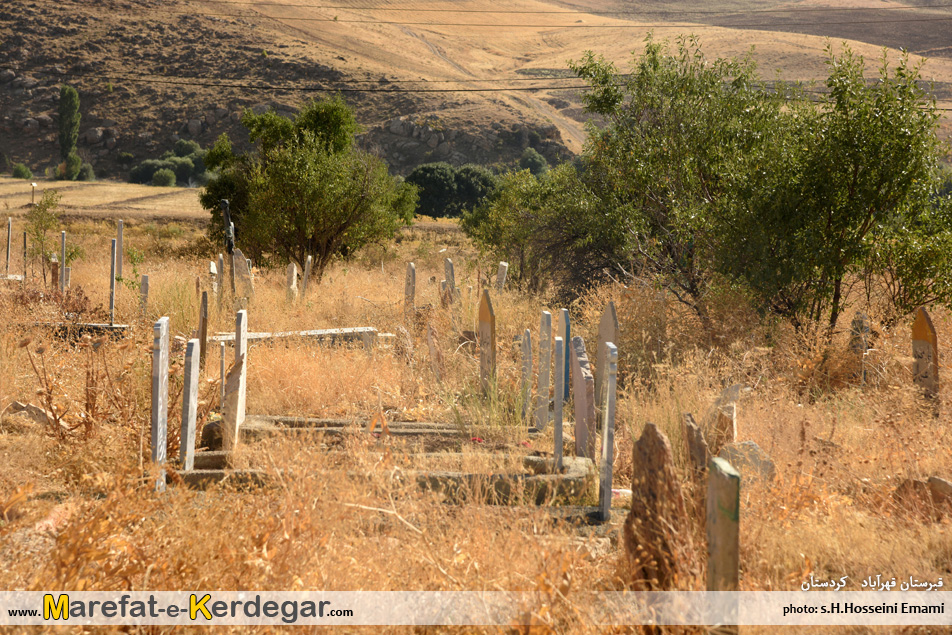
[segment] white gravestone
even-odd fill
[[[618,351],[613,343],[608,342],[605,349],[606,363],[606,370],[604,391],[604,400],[601,406],[603,419],[602,424],[602,436],[601,459],[599,495],[599,514],[602,521],[609,521],[610,515],[612,492],[614,445],[615,409]]]
[[[562,469],[563,447],[563,400],[559,397],[563,389],[564,377],[561,372],[556,372],[554,382],[553,418],[554,430],[554,473],[560,473]],[[566,355],[564,340],[560,337],[554,337],[554,356],[556,369],[560,369]]]
[[[183,470],[191,470],[194,466],[196,423],[198,400],[198,384],[200,372],[200,342],[196,338],[188,341],[186,349],[184,375],[183,398],[180,441],[180,462]]]
[[[538,431],[544,431],[548,423],[549,413],[549,394],[551,367],[552,315],[547,311],[543,311],[541,316],[540,327],[538,373],[537,387],[536,422],[535,426]]]
[[[162,468],[155,484],[155,490],[164,491],[166,483],[164,465],[166,461],[167,443],[168,397],[169,348],[169,317],[161,317],[154,325],[152,380],[151,444],[151,461]]]
[[[596,431],[594,381],[586,351],[583,338],[577,336],[572,339],[572,346],[570,352],[571,357],[573,393],[575,416],[575,432],[576,456],[595,459],[595,435]]]

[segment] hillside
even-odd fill
[[[817,81],[825,77],[824,50],[831,38],[851,40],[851,46],[872,61],[881,55],[881,46],[932,56],[923,74],[934,81],[941,107],[952,107],[952,14],[947,6],[921,7],[857,0],[833,10],[811,1],[748,8],[746,3],[724,0],[698,11],[686,3],[611,3],[588,1],[529,0],[432,2],[425,5],[396,2],[344,2],[319,5],[315,0],[243,3],[226,0],[110,0],[94,3],[37,0],[0,7],[0,150],[10,161],[25,161],[39,173],[59,160],[55,125],[58,85],[65,81],[79,88],[83,114],[80,151],[101,176],[124,176],[130,164],[161,154],[179,138],[193,138],[205,146],[226,131],[241,145],[248,142],[237,120],[244,107],[291,113],[306,99],[340,89],[366,129],[362,144],[385,157],[398,174],[428,160],[492,162],[512,160],[531,144],[553,162],[582,149],[585,115],[565,63],[591,48],[623,65],[650,30],[659,38],[697,32],[708,55],[742,54],[752,48],[765,76]]]

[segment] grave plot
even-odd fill
[[[519,400],[527,435],[540,435],[553,422],[555,452],[542,456],[525,453],[493,454],[484,447],[473,453],[467,451],[472,443],[480,442],[464,425],[433,422],[399,422],[371,421],[369,426],[352,420],[247,415],[247,365],[254,362],[248,352],[248,343],[294,338],[335,343],[359,341],[366,346],[366,334],[374,329],[343,329],[253,334],[247,333],[247,311],[237,312],[235,333],[213,337],[211,341],[234,343],[235,362],[222,381],[222,423],[206,426],[198,446],[210,449],[190,458],[184,449],[177,478],[190,485],[206,486],[226,479],[243,483],[262,483],[265,473],[251,465],[239,466],[238,445],[250,446],[245,453],[254,453],[253,443],[276,436],[291,437],[302,443],[319,443],[330,452],[339,450],[349,436],[382,437],[404,463],[406,478],[415,479],[421,488],[440,492],[448,500],[461,501],[474,493],[494,503],[511,503],[516,501],[577,503],[600,501],[592,516],[604,520],[610,517],[615,387],[617,372],[617,350],[610,341],[600,341],[604,379],[598,411],[603,415],[601,448],[596,452],[595,397],[591,371],[583,377],[578,355],[588,367],[581,338],[577,338],[576,366],[571,377],[589,388],[575,395],[576,411],[588,413],[583,434],[576,431],[576,456],[566,456],[562,450],[562,398],[551,398],[549,385],[554,345],[556,373],[555,395],[564,395],[565,348],[563,338],[552,339],[551,313],[542,313],[540,328],[537,391],[533,399],[532,344],[527,330],[522,347],[522,389]],[[497,390],[495,316],[488,288],[483,290],[478,311],[479,383],[486,399]],[[441,296],[450,312],[460,297],[451,260],[446,261],[447,280],[441,285]],[[405,315],[408,321],[415,318],[415,266],[409,265],[405,287]],[[431,325],[426,329],[432,368],[439,381],[441,360],[435,354],[435,332]],[[157,335],[154,356],[160,360],[162,341]],[[195,431],[182,428],[181,439],[195,438]],[[192,424],[193,416],[183,410],[183,426]],[[200,350],[201,342],[193,339],[188,350]],[[586,440],[584,446],[577,445],[579,436]],[[295,283],[289,274],[288,289]],[[398,449],[391,444],[405,440]],[[297,298],[289,292],[289,303]]]

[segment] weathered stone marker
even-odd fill
[[[431,368],[438,382],[442,381],[444,367],[442,353],[438,346],[438,335],[434,326],[430,324],[427,330],[427,342]]]
[[[446,292],[448,296],[448,303],[452,303],[456,300],[458,293],[456,285],[454,264],[450,258],[445,258],[444,263],[446,286]]]
[[[66,232],[61,230],[61,248],[59,286],[60,294],[65,293],[66,284],[65,280],[66,274]]]
[[[527,421],[531,412],[532,382],[532,349],[531,334],[528,328],[524,332],[521,343],[522,374],[521,377],[522,415],[523,421]]]
[[[560,473],[562,469],[563,447],[563,401],[560,397],[563,390],[564,377],[561,372],[556,372],[554,383],[553,417],[554,431],[554,468],[556,473]],[[554,348],[555,366],[558,371],[566,358],[564,340],[560,337],[554,337]]]
[[[578,335],[572,339],[571,358],[573,393],[574,399],[576,456],[595,459],[595,436],[596,432],[594,378],[592,374],[583,338]]]
[[[226,395],[225,393],[226,383],[226,370],[225,353],[226,346],[224,342],[220,342],[220,396],[219,411],[224,412],[224,407]]]
[[[202,292],[199,314],[198,336],[199,346],[199,362],[200,368],[204,367],[207,351],[208,329],[208,294],[206,290]]]
[[[119,219],[117,225],[117,257],[116,274],[117,278],[122,279],[123,277],[123,258],[124,252],[123,233],[124,225],[123,220]]]
[[[649,422],[645,426],[640,437],[634,444],[632,460],[633,471],[631,508],[625,522],[623,533],[625,549],[632,568],[632,581],[638,590],[666,591],[674,590],[676,582],[692,577],[694,551],[691,531],[683,531],[690,523],[669,440],[654,424]]]
[[[932,323],[931,318],[924,307],[920,307],[917,311],[915,320],[912,327],[913,377],[914,382],[921,388],[927,397],[932,398],[937,397],[939,385],[937,340],[936,331]]]
[[[750,478],[759,478],[771,482],[776,476],[776,465],[765,452],[753,440],[747,440],[742,442],[725,445],[718,453],[718,457],[726,461],[736,469],[741,470]]]
[[[608,521],[611,516],[612,484],[613,476],[614,441],[615,406],[617,375],[617,367],[618,353],[614,343],[608,342],[605,349],[607,364],[604,389],[605,398],[602,407],[602,435],[599,498],[599,517],[604,522]]]
[[[289,303],[295,303],[298,299],[299,294],[297,284],[297,265],[291,261],[288,266],[287,272],[286,293],[286,301]]]
[[[406,326],[412,330],[415,316],[415,297],[416,275],[415,264],[412,262],[407,265],[405,277],[404,319]]]
[[[217,267],[219,282],[218,305],[218,310],[221,311],[223,300],[225,294],[224,277],[225,273],[224,266],[224,257],[222,253],[218,253],[218,262]],[[232,277],[232,293],[234,290],[234,281]]]
[[[736,402],[731,402],[717,409],[711,430],[712,441],[711,446],[713,452],[718,452],[723,447],[736,441],[737,437],[737,406]]]
[[[237,297],[242,297],[252,299],[254,298],[254,288],[248,261],[240,250],[236,247],[232,256],[233,264],[232,268],[234,283],[234,292]]]
[[[236,314],[235,361],[231,371],[227,375],[225,383],[225,396],[223,408],[223,424],[222,428],[223,442],[222,449],[226,451],[234,451],[237,446],[240,428],[245,418],[247,363],[247,313],[244,309]]]
[[[10,272],[11,251],[12,245],[12,218],[8,217],[7,237],[6,248],[6,262],[5,275],[9,276]]]
[[[184,375],[183,398],[180,441],[180,462],[183,470],[191,470],[194,466],[195,441],[198,398],[198,384],[200,372],[200,342],[196,338],[188,341],[186,348]]]
[[[153,463],[163,466],[154,486],[157,491],[164,491],[166,483],[164,465],[166,461],[167,441],[168,393],[169,349],[169,317],[161,317],[154,325],[152,377],[151,447],[151,456]]]
[[[306,294],[313,264],[313,257],[308,254],[305,264],[301,291],[301,295],[303,298]]]
[[[58,287],[59,282],[60,270],[60,264],[56,255],[52,255],[50,261],[51,272],[50,283],[53,284],[54,280]]]
[[[497,292],[501,292],[504,288],[506,282],[508,269],[509,265],[507,262],[500,262],[498,267],[496,281],[496,288]]]
[[[856,376],[864,385],[866,381],[866,355],[869,347],[868,342],[871,329],[869,317],[861,312],[857,312],[851,323],[849,347],[851,351],[857,358],[859,362],[859,371]]]
[[[616,309],[614,302],[610,301],[607,305],[601,318],[598,331],[596,356],[595,393],[598,397],[601,404],[602,398],[603,374],[605,371],[605,365],[601,362],[605,357],[606,343],[611,342],[616,343],[620,341],[620,332]]]
[[[726,460],[716,457],[710,461],[707,494],[706,526],[708,546],[707,591],[737,591],[739,587],[739,545],[740,475]]]
[[[550,378],[552,362],[552,350],[551,346],[552,338],[552,317],[550,312],[543,311],[541,317],[539,343],[539,354],[537,388],[537,402],[535,416],[535,426],[538,431],[544,431],[548,423],[549,415],[549,398]]]
[[[560,309],[559,314],[558,336],[562,337],[566,347],[570,349],[572,345],[570,319],[568,309]],[[561,397],[563,401],[567,401],[570,393],[570,362],[571,353],[567,350],[564,367],[560,369],[556,367],[555,372],[563,374],[563,385],[564,391]],[[558,398],[558,393],[555,397]]]
[[[218,272],[215,261],[209,261],[209,276],[211,281],[212,287],[212,293],[217,297],[219,293],[219,281]]]
[[[488,395],[495,384],[496,362],[496,340],[495,317],[493,308],[488,289],[484,289],[481,298],[478,314],[478,329],[480,353],[480,385],[484,394]]]
[[[690,464],[695,474],[700,474],[706,471],[712,455],[703,434],[690,413],[684,413],[683,418],[683,424],[684,428],[683,433],[687,449],[687,453]]]
[[[110,299],[109,303],[110,319],[110,325],[115,324],[115,311],[116,289],[116,239],[111,239],[111,265],[110,288]]]
[[[142,275],[140,283],[140,312],[144,318],[147,313],[148,307],[149,285],[149,275]]]

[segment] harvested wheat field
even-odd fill
[[[707,480],[688,451],[684,413],[692,413],[712,451],[754,441],[774,467],[740,463],[738,590],[798,591],[814,582],[843,579],[846,591],[861,591],[871,577],[952,582],[952,509],[941,487],[952,479],[952,433],[946,346],[952,339],[949,312],[930,309],[938,343],[938,394],[930,399],[914,381],[911,319],[888,327],[871,311],[867,352],[856,354],[847,327],[830,344],[803,342],[783,326],[766,326],[740,303],[717,307],[715,337],[703,337],[695,318],[670,297],[615,285],[592,288],[567,307],[552,296],[496,287],[496,263],[486,262],[451,221],[419,223],[348,262],[336,263],[293,299],[285,271],[253,270],[254,295],[242,303],[250,334],[373,326],[376,341],[332,343],[311,338],[250,338],[246,359],[246,419],[228,459],[217,467],[203,444],[236,415],[232,403],[222,424],[221,365],[233,366],[236,307],[227,276],[213,279],[208,272],[220,249],[208,240],[191,190],[148,201],[131,188],[102,184],[63,191],[66,214],[52,236],[58,251],[61,228],[76,253],[65,294],[38,262],[26,263],[27,279],[0,281],[0,561],[4,590],[151,591],[510,591],[531,594],[511,626],[444,628],[451,631],[560,632],[640,631],[641,626],[605,626],[605,611],[591,594],[635,590],[703,590],[708,587]],[[599,327],[610,301],[618,314],[615,406],[610,517],[598,518],[601,435],[579,490],[539,489],[556,450],[553,422],[530,434],[529,422],[541,402],[546,413],[559,397],[550,387],[560,369],[540,373],[541,311],[551,312],[553,336],[561,335],[560,308],[569,309],[572,336],[582,336],[591,357],[598,355]],[[200,293],[207,294],[209,336],[233,334],[230,342],[211,341],[198,379],[194,461],[211,479],[198,488],[179,464],[186,360],[184,343],[199,329]],[[129,327],[117,336],[64,334],[53,326],[109,322],[110,243],[117,231],[109,209],[123,210],[125,257],[115,299],[115,322]],[[152,446],[154,326],[164,316],[169,328],[167,435]],[[594,407],[603,422],[605,402],[587,403],[584,385],[565,403],[563,442],[566,465],[577,455],[575,409]],[[485,288],[493,305],[495,372],[483,389],[481,297]],[[13,237],[22,236],[21,190],[4,181],[0,195],[11,207]],[[534,360],[527,392],[523,386],[522,337],[528,328]],[[452,473],[469,475],[453,487],[420,485],[429,476]],[[406,307],[406,271],[415,264],[414,305]],[[440,293],[451,258],[457,293]],[[14,239],[9,272],[23,272],[22,255]],[[841,632],[898,632],[897,627],[850,627]],[[653,484],[668,492],[661,505],[646,488]],[[532,456],[549,466],[526,471]],[[163,466],[152,460],[159,447],[168,458]],[[743,632],[774,632],[772,627],[743,627]],[[141,285],[148,275],[148,299],[142,302]],[[912,626],[901,632],[939,632]],[[853,309],[871,309],[854,297]]]

